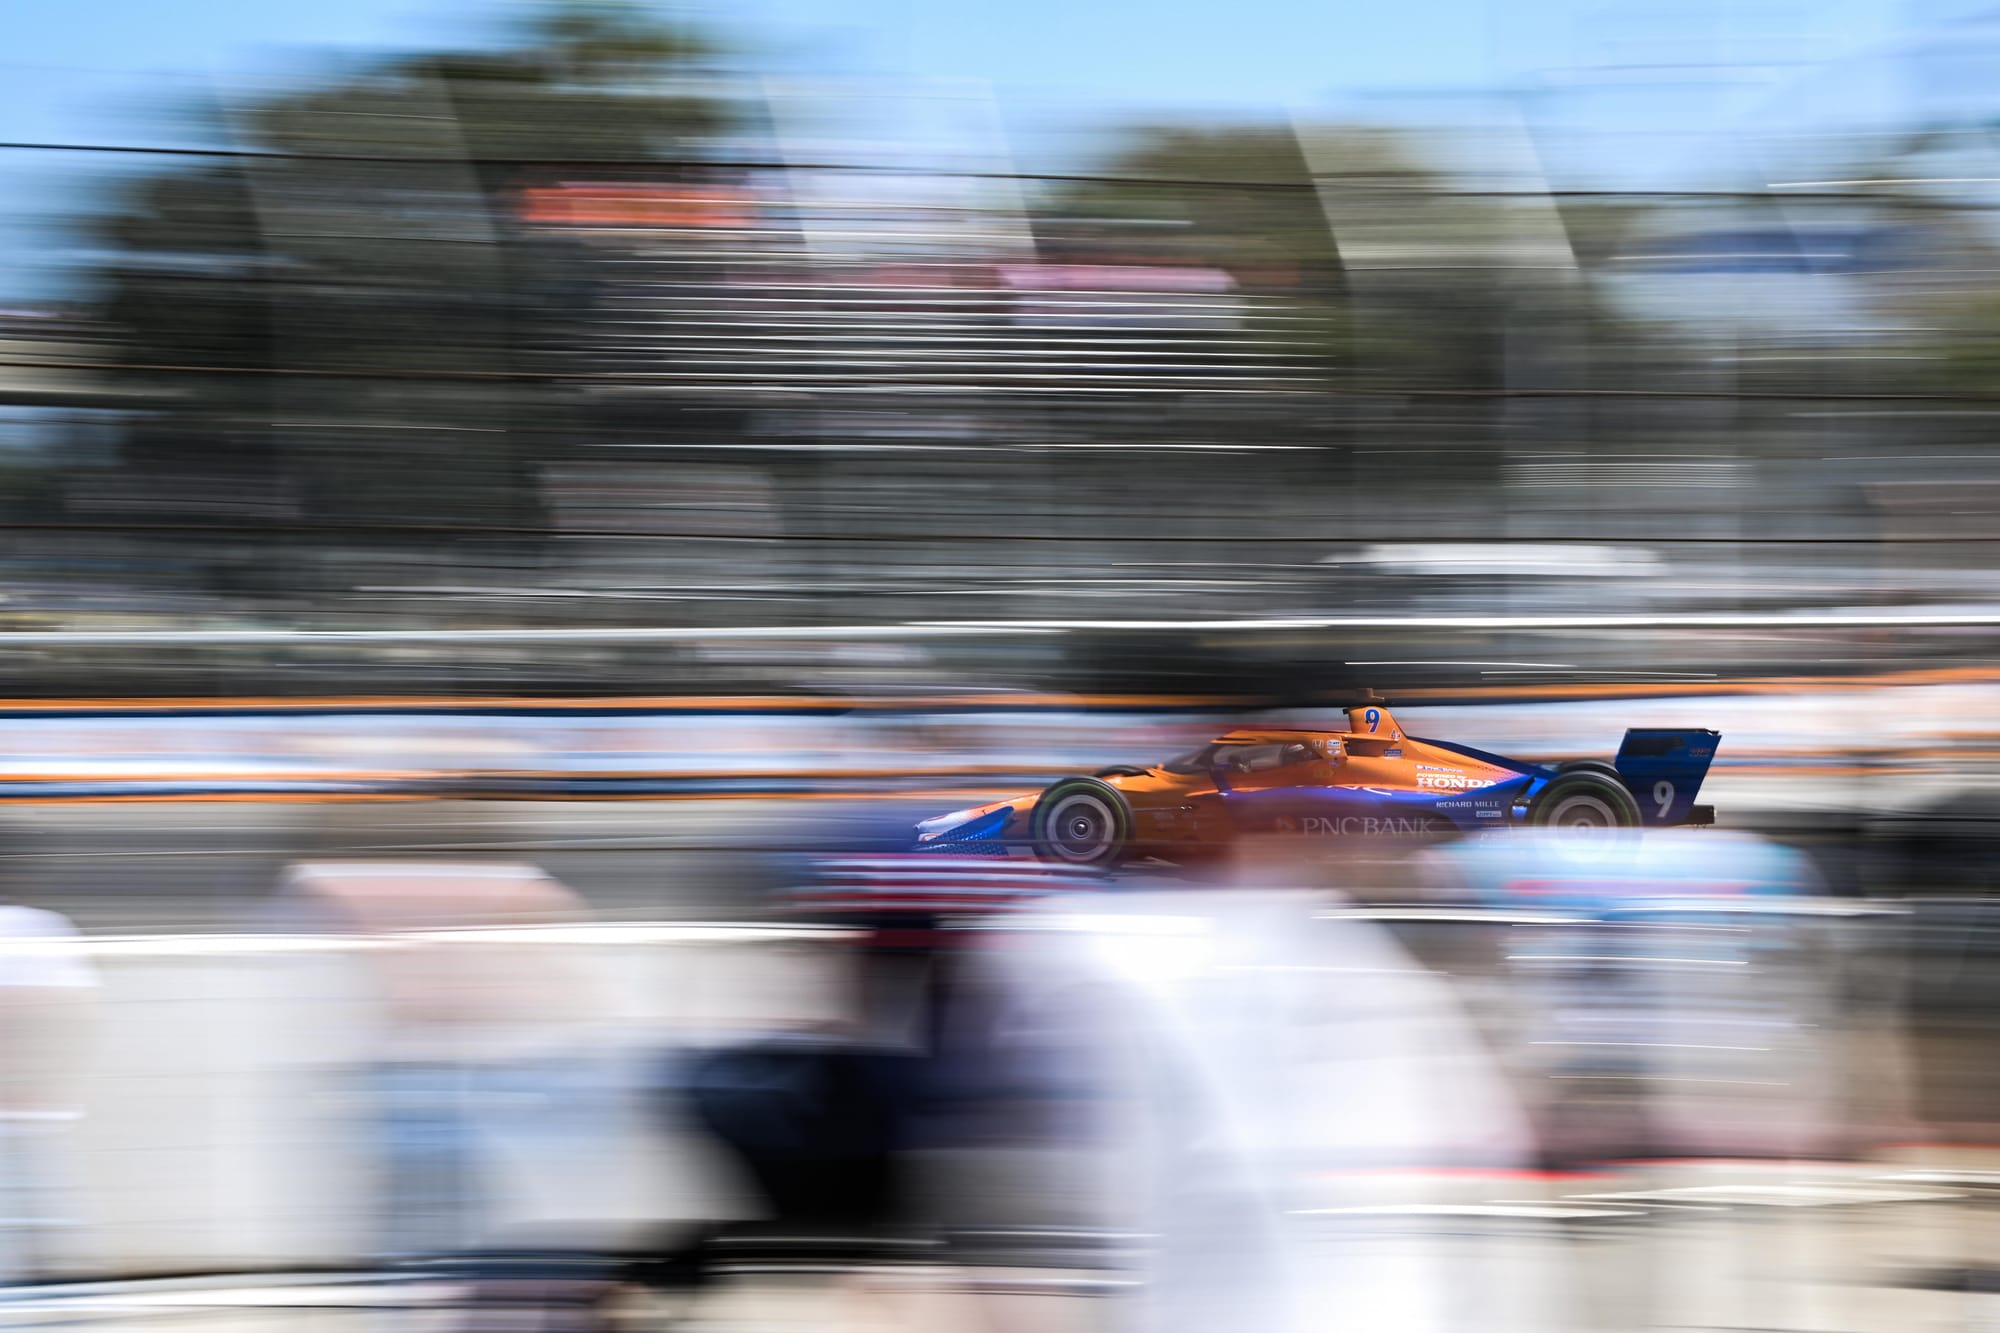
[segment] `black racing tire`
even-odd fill
[[[1055,782],[1039,795],[1030,824],[1037,857],[1053,863],[1096,870],[1111,870],[1129,854],[1133,827],[1132,809],[1121,792],[1095,777],[1074,777]]]
[[[1557,773],[1562,774],[1574,772],[1595,772],[1623,787],[1623,781],[1613,763],[1597,759],[1579,759],[1565,762],[1557,766]]]
[[[1579,768],[1562,772],[1538,795],[1529,811],[1529,823],[1537,827],[1582,831],[1595,830],[1633,830],[1641,825],[1641,814],[1637,803],[1620,781],[1592,768]]]
[[[1093,776],[1097,778],[1105,778],[1119,776],[1147,776],[1148,770],[1139,766],[1127,764],[1113,764],[1097,771]]]

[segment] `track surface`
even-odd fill
[[[315,803],[214,802],[15,805],[0,809],[0,899],[63,911],[85,928],[119,930],[241,929],[252,926],[289,862],[319,857],[464,858],[530,860],[577,890],[597,911],[611,917],[723,919],[758,911],[762,893],[785,879],[787,853],[877,851],[899,848],[913,822],[938,810],[936,799],[876,799],[601,802],[476,801]],[[1836,892],[1895,892],[1923,886],[1847,883],[1857,868],[1833,820],[1823,828],[1782,819],[1772,824],[1813,850]],[[1366,856],[1366,848],[1343,846],[1344,857]],[[1173,871],[1157,869],[1128,872],[1149,877]]]
[[[600,803],[509,802],[243,803],[24,805],[0,810],[0,894],[8,900],[61,910],[87,929],[238,929],[252,924],[289,862],[317,857],[470,857],[531,860],[576,889],[598,910],[610,916],[713,918],[756,909],[758,888],[782,873],[771,851],[852,847],[908,827],[921,812],[880,801],[759,801]]]

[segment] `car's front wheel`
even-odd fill
[[[1038,798],[1031,827],[1037,852],[1043,859],[1073,866],[1108,870],[1126,856],[1132,832],[1132,813],[1123,795],[1108,784],[1094,778],[1079,777],[1062,780],[1047,788]]]

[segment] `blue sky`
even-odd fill
[[[660,0],[735,37],[756,67],[779,74],[950,80],[988,89],[1024,152],[1066,152],[1055,127],[1178,112],[1220,116],[1309,114],[1438,122],[1487,116],[1493,103],[1469,95],[1507,89],[1509,106],[1524,108],[1575,173],[1675,174],[1727,165],[1745,132],[1774,124],[1810,129],[1898,115],[1902,73],[1880,55],[1968,6],[1936,0],[1435,0],[1420,4],[1316,0],[727,0],[709,6]],[[429,4],[424,0],[49,0],[14,7],[0,64],[0,141],[171,143],[180,130],[161,108],[236,96],[249,87],[376,51],[437,45],[493,29],[508,0]],[[87,204],[104,159],[0,151],[0,301],[57,292],[62,217]],[[894,115],[876,132],[894,134]]]

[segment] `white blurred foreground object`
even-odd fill
[[[73,946],[78,937],[72,922],[57,913],[18,906],[0,906],[0,1281],[36,1276],[49,1267],[53,1234],[69,1226],[73,1190],[67,1185],[63,1138],[82,1114],[81,1082],[90,1032],[90,1013],[97,985],[96,970]]]
[[[1009,1054],[1031,1061],[1044,1085],[1079,1092],[1093,1111],[1086,1136],[1101,1155],[1104,1220],[1155,1238],[1131,1312],[1141,1329],[1424,1329],[1446,1326],[1451,1274],[1425,1271],[1435,1252],[1410,1247],[1388,1266],[1368,1257],[1360,1223],[1330,1238],[1322,1210],[1358,1200],[1355,1181],[1418,1168],[1503,1169],[1526,1163],[1532,1150],[1522,1117],[1447,988],[1369,923],[1326,916],[1324,893],[1192,892],[1066,897],[1007,919],[1008,946],[990,951],[1010,997]]]
[[[311,923],[359,939],[396,945],[331,956],[352,966],[359,999],[377,1020],[356,1061],[379,1181],[379,1252],[388,1257],[435,1256],[486,1243],[511,1212],[502,1201],[521,1194],[519,1176],[541,1177],[545,1217],[591,1217],[630,1175],[603,1151],[616,1137],[623,1103],[609,1040],[613,1007],[601,972],[580,942],[551,942],[546,931],[587,921],[586,907],[574,892],[532,865],[518,863],[325,861],[294,865],[284,878],[284,903]]]

